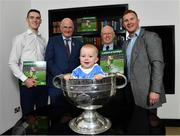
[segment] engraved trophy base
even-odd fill
[[[81,134],[97,134],[102,133],[106,131],[111,127],[111,123],[110,120],[104,117],[97,112],[95,111],[97,110],[85,110],[80,116],[73,119],[69,122],[69,127],[75,132]]]

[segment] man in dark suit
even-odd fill
[[[139,27],[139,20],[137,15],[135,11],[131,10],[126,10],[128,11],[125,11],[122,18],[123,18],[123,27],[127,30],[129,34],[127,38],[128,39],[124,46],[126,54],[127,65],[127,72],[129,83],[126,88],[129,88],[123,92],[130,92],[127,96],[127,100],[131,99],[133,103],[133,100],[135,104],[139,106],[149,110],[151,112],[157,112],[157,107],[161,106],[162,104],[166,102],[165,93],[163,85],[163,73],[164,63],[163,58],[162,45],[161,40],[157,34],[153,32],[149,32]]]
[[[121,45],[120,41],[116,41],[115,43],[115,34],[114,30],[111,26],[108,25],[104,26],[101,30],[101,35],[102,45],[100,45],[99,50],[99,56],[98,54],[99,59],[98,63],[100,63],[101,53],[101,51],[110,51],[118,49],[122,49],[121,46]]]
[[[60,29],[63,35],[59,36],[50,37],[47,47],[45,55],[45,60],[47,61],[48,69],[48,90],[50,98],[50,102],[51,104],[56,106],[59,105],[63,105],[64,101],[63,91],[54,87],[53,82],[52,82],[54,77],[61,74],[71,73],[73,69],[79,66],[79,58],[80,50],[82,46],[82,43],[76,39],[73,38],[72,35],[74,31],[74,26],[73,21],[69,18],[64,18],[61,22]]]
[[[101,58],[101,56],[100,52],[103,51],[110,51],[120,49],[118,50],[122,49],[121,46],[120,41],[115,42],[115,34],[114,30],[111,26],[107,25],[105,26],[101,29],[101,33],[102,45],[100,45],[100,46],[99,58]],[[118,115],[121,114],[123,113],[117,112],[116,108],[114,108],[120,106],[122,110],[123,101],[123,97],[122,99],[123,95],[121,89],[117,89],[116,94],[115,96],[111,97],[110,101],[101,109],[100,108],[100,112],[105,113],[105,116],[109,117],[113,123],[117,123],[116,117],[120,116]],[[121,80],[117,80],[116,84],[121,84]],[[110,118],[113,117],[115,118]]]
[[[112,27],[108,25],[104,26],[101,30],[101,35],[102,43],[103,43],[100,47],[100,49],[101,51],[105,51],[119,49],[121,48],[120,44],[117,43],[119,42],[115,43],[114,38],[115,40],[115,33]]]

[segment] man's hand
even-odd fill
[[[149,97],[149,102],[150,106],[151,106],[158,102],[160,97],[160,94],[155,92],[150,92]]]
[[[28,79],[24,81],[25,85],[29,88],[34,87],[32,86],[36,86],[36,80],[33,78],[28,78]]]

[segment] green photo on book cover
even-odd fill
[[[46,85],[46,62],[44,61],[24,61],[23,64],[23,72],[27,77],[36,79],[37,80],[36,85],[41,86]],[[24,83],[21,84],[24,85]]]
[[[118,72],[122,74],[124,74],[124,60],[123,51],[120,49],[116,50],[108,51],[101,51],[100,65],[102,68],[104,72],[109,73],[114,73]]]
[[[97,31],[97,22],[96,17],[84,17],[82,18],[77,18],[77,32],[93,32]]]

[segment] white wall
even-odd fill
[[[175,61],[176,63],[175,70],[176,68],[175,75],[175,95],[167,95],[167,103],[163,105],[163,107],[158,109],[158,113],[161,118],[172,119],[180,119],[180,91],[179,93],[180,88],[180,84],[178,84],[178,81],[180,81],[180,53],[178,53],[180,50],[180,39],[179,41],[180,33],[180,1],[178,0],[31,0],[31,7],[33,8],[37,8],[42,12],[43,22],[40,29],[44,36],[48,39],[48,10],[51,9],[71,8],[72,7],[84,7],[91,6],[104,5],[125,4],[129,4],[129,8],[135,10],[138,14],[141,21],[141,25],[145,26],[160,25],[175,25],[175,35],[176,35],[175,39],[176,49],[175,54],[176,52],[176,57]]]
[[[12,75],[9,69],[8,64],[8,60],[12,44],[11,43],[12,40],[14,36],[24,31],[25,31],[25,20],[27,9],[29,9],[30,5],[30,1],[22,0],[0,0],[0,49],[0,63],[1,61],[0,72],[1,77],[0,80],[0,134],[1,134],[13,126],[21,116],[21,112],[19,112],[15,114],[14,112],[14,108],[20,106],[19,97],[18,85],[17,81]]]

